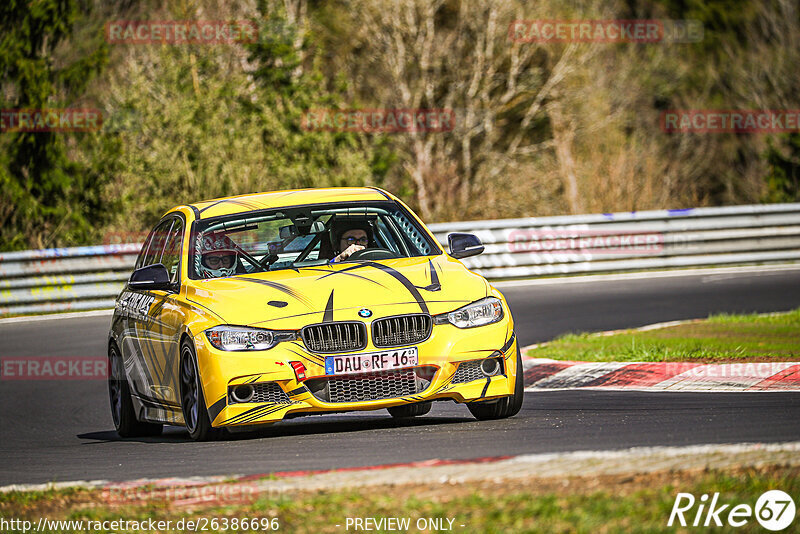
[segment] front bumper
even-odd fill
[[[436,371],[422,391],[397,397],[351,402],[326,402],[313,394],[306,385],[315,379],[325,377],[324,356],[309,352],[301,341],[281,343],[268,351],[246,352],[231,352],[219,351],[209,344],[202,332],[194,338],[207,406],[213,427],[255,425],[277,422],[287,417],[317,413],[373,410],[427,401],[449,399],[460,403],[489,400],[513,394],[517,367],[517,344],[511,319],[507,316],[498,323],[470,329],[459,329],[451,325],[435,325],[430,337],[417,345],[419,360],[416,368],[426,367]],[[286,395],[276,402],[248,402],[234,403],[229,397],[229,388],[242,384],[266,384],[271,382],[276,383]],[[460,363],[484,359],[493,355],[503,357],[503,373],[457,384],[452,381]],[[297,380],[291,361],[301,361],[306,368],[306,380]],[[376,348],[370,344],[363,352],[386,349]]]

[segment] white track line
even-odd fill
[[[800,442],[776,443],[703,444],[705,445],[638,447],[619,450],[598,450],[528,454],[487,462],[447,465],[376,466],[383,468],[366,471],[340,471],[332,470],[301,477],[281,477],[243,482],[264,492],[272,490],[285,491],[330,490],[388,484],[393,485],[419,483],[494,480],[534,477],[588,476],[602,474],[620,474],[692,469],[713,468],[718,469],[739,466],[760,466],[773,464],[800,465]],[[221,476],[162,479],[158,480],[144,479],[120,483],[101,480],[64,482],[45,484],[17,484],[0,487],[0,494],[12,491],[41,491],[74,487],[93,489],[139,487],[147,483],[160,487],[211,484],[219,484],[224,479],[230,480],[234,488],[240,475],[228,477]]]

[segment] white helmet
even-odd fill
[[[204,278],[209,278],[226,277],[235,274],[238,261],[238,251],[236,245],[225,235],[221,233],[210,233],[210,234],[198,236],[195,258],[195,265],[197,273]]]

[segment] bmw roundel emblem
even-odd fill
[[[367,318],[371,316],[372,315],[372,311],[368,309],[364,308],[363,307],[360,311],[359,309],[358,315],[363,318]]]

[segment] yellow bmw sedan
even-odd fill
[[[124,290],[117,299],[108,341],[110,403],[113,420],[120,437],[160,434],[163,424],[185,426],[193,440],[217,439],[230,427],[256,427],[303,415],[386,408],[393,417],[413,417],[429,413],[433,400],[463,402],[478,420],[511,417],[520,410],[523,398],[522,367],[513,321],[504,297],[482,277],[468,270],[458,259],[481,253],[484,247],[474,234],[449,234],[447,254],[417,216],[395,196],[377,188],[334,188],[271,192],[211,200],[176,207],[166,213],[147,238]]]

